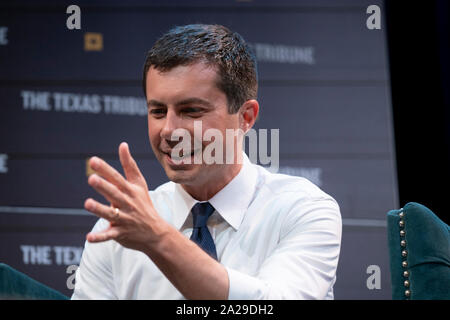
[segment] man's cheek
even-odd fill
[[[158,159],[160,157],[158,149],[159,143],[156,139],[155,137],[149,136],[150,144],[153,151],[153,152]]]

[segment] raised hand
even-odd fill
[[[127,143],[123,142],[119,147],[119,153],[120,161],[125,173],[125,177],[103,160],[97,157],[92,157],[89,161],[89,166],[99,174],[92,174],[88,179],[88,184],[103,196],[112,205],[108,206],[90,198],[85,201],[85,208],[96,215],[109,221],[111,225],[106,230],[96,233],[89,233],[86,238],[90,242],[100,242],[110,240],[115,240],[126,247],[137,250],[144,251],[157,242],[167,229],[168,225],[157,213],[150,198],[146,181],[131,154]]]

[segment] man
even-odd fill
[[[104,205],[92,199],[86,199],[85,208],[101,218],[89,234],[77,273],[73,299],[332,299],[341,239],[341,219],[338,205],[332,198],[306,179],[271,173],[259,166],[252,164],[242,150],[244,134],[252,128],[258,115],[256,61],[242,37],[220,25],[188,25],[174,28],[160,38],[149,52],[145,63],[143,82],[148,104],[148,134],[153,151],[171,181],[149,192],[145,181],[125,142],[119,146],[119,157],[125,173],[125,178],[100,158],[94,156],[88,164],[98,173],[90,176],[87,182],[107,199],[110,205]],[[202,134],[213,128],[225,138],[227,129],[238,133],[221,142],[225,150],[224,159],[231,154],[233,161],[195,161],[213,142],[209,139],[195,137],[196,125],[200,121]],[[181,129],[184,133],[182,141],[195,145],[192,152],[175,152],[181,136],[174,133]]]

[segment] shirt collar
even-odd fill
[[[223,188],[210,199],[208,200],[225,221],[229,224],[237,231],[249,206],[253,197],[257,182],[257,173],[256,169],[243,151],[243,164],[238,174]],[[187,218],[192,208],[198,201],[191,196],[180,184],[175,184],[174,205],[174,218],[173,222],[175,227],[180,230]]]

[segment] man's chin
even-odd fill
[[[176,183],[183,184],[187,184],[192,181],[194,177],[194,172],[193,174],[192,170],[186,169],[182,169],[174,170],[170,168],[165,167],[165,172],[169,180]]]
[[[195,159],[191,158],[189,163],[183,164],[176,161],[169,161],[168,157],[163,157],[160,162],[165,172],[168,179],[176,183],[182,184],[189,185],[196,181],[201,170],[200,170],[202,166],[198,164],[194,164],[194,160]]]

